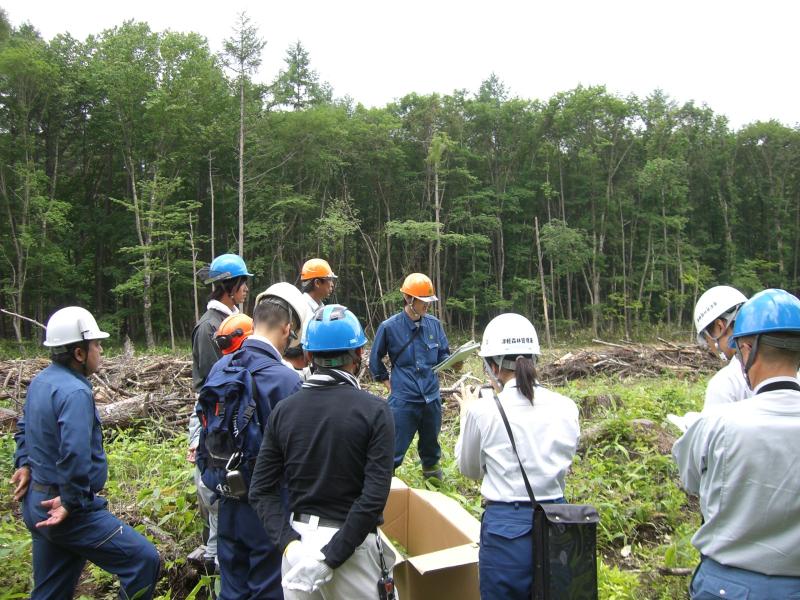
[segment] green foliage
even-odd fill
[[[591,336],[635,335],[661,325],[688,333],[694,300],[711,284],[732,283],[751,293],[767,285],[796,289],[800,281],[800,180],[797,176],[800,130],[772,121],[754,123],[734,132],[710,107],[679,104],[659,89],[643,98],[615,95],[602,86],[578,87],[539,101],[512,97],[498,75],[490,74],[474,93],[462,89],[449,95],[409,93],[384,107],[367,108],[351,98],[334,99],[330,85],[321,81],[302,42],[291,43],[282,69],[261,83],[252,80],[266,46],[255,24],[243,13],[219,56],[197,32],[154,31],[145,23],[130,21],[79,41],[66,34],[45,41],[30,24],[14,28],[0,17],[0,166],[0,302],[40,321],[67,302],[84,304],[133,338],[154,346],[171,337],[188,338],[195,321],[193,270],[220,252],[239,248],[239,190],[243,196],[244,254],[260,290],[277,280],[296,281],[298,267],[311,256],[326,256],[340,276],[336,299],[377,320],[382,291],[392,290],[408,271],[426,271],[440,288],[447,325],[464,330],[480,327],[501,310],[517,310],[542,323],[545,292],[556,339],[567,339],[573,329],[591,328]],[[27,324],[3,316],[1,335],[18,338],[36,336]],[[538,216],[544,272],[539,273],[533,217]],[[240,131],[247,151],[240,157]]]

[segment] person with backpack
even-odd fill
[[[198,415],[202,425],[197,453],[197,462],[205,485],[218,496],[218,555],[221,578],[220,600],[257,599],[282,599],[280,579],[280,554],[269,540],[257,515],[248,501],[247,494],[264,427],[270,414],[277,404],[300,388],[300,378],[294,370],[283,363],[282,354],[291,339],[299,334],[305,309],[301,293],[289,282],[272,285],[257,297],[253,315],[254,333],[243,342],[239,350],[220,359],[212,368],[199,394]]]
[[[742,366],[736,356],[736,352],[728,343],[733,332],[736,318],[738,312],[747,299],[739,290],[730,286],[723,285],[712,287],[702,294],[695,305],[694,318],[698,344],[705,347],[727,364],[712,377],[706,387],[704,409],[717,405],[736,402],[752,396],[752,391],[748,388],[743,375]]]
[[[441,428],[442,408],[439,379],[433,367],[450,356],[448,339],[439,320],[428,313],[429,304],[438,300],[431,279],[422,273],[412,273],[406,277],[400,290],[404,299],[404,309],[381,323],[376,333],[369,360],[369,368],[375,380],[383,383],[389,395],[388,402],[392,410],[396,427],[394,468],[400,467],[415,434],[419,432],[418,450],[422,466],[423,477],[441,480],[443,475],[439,463],[441,452],[438,437]],[[392,367],[390,375],[383,363],[383,358],[388,354]]]
[[[242,258],[234,254],[224,254],[216,257],[208,267],[199,273],[204,283],[212,287],[206,310],[192,331],[192,382],[195,393],[199,392],[211,368],[223,354],[214,339],[223,321],[230,316],[240,314],[237,306],[246,300],[249,289],[247,284],[248,278],[252,276]],[[205,544],[193,552],[190,556],[202,553],[202,563],[207,572],[214,572],[218,566],[217,553],[217,505],[209,500],[214,494],[203,486],[199,470],[195,465],[194,479],[197,483],[197,494],[200,513],[205,525],[204,539]],[[199,441],[200,424],[196,416],[196,406],[189,419],[187,460],[196,465],[196,451]]]
[[[284,551],[282,566],[284,591],[286,600],[375,598],[379,579],[388,585],[395,556],[387,549],[379,549],[376,533],[390,489],[393,465],[394,427],[391,411],[384,400],[361,389],[356,377],[363,358],[363,348],[367,341],[362,327],[353,313],[341,305],[329,305],[317,311],[307,327],[304,345],[317,369],[299,391],[279,404],[269,417],[250,490],[250,498],[271,540]],[[283,481],[288,489],[290,520],[281,499]]]
[[[153,597],[160,570],[160,557],[152,542],[108,511],[107,500],[100,495],[107,481],[108,465],[103,445],[103,434],[89,379],[101,367],[102,341],[110,335],[100,330],[92,314],[82,307],[70,306],[56,311],[47,322],[44,345],[50,350],[52,363],[33,378],[28,388],[23,415],[19,422],[16,436],[15,471],[11,482],[15,484],[14,498],[22,503],[22,516],[32,538],[33,589],[30,597],[34,599],[72,598],[85,564],[89,561],[119,577],[121,589],[119,597],[148,600]]]
[[[755,393],[751,399],[707,408],[673,446],[672,453],[677,464],[682,486],[688,493],[698,496],[703,522],[691,540],[702,559],[690,584],[690,596],[698,600],[708,598],[746,598],[750,600],[785,600],[800,597],[800,467],[800,382],[797,377],[800,360],[800,300],[784,290],[769,289],[756,294],[739,309],[731,337],[747,385]]]
[[[520,460],[538,503],[564,503],[565,477],[575,455],[579,436],[578,408],[572,400],[538,385],[536,379],[535,360],[540,351],[537,333],[532,323],[522,315],[507,312],[496,317],[485,327],[479,354],[484,359],[484,369],[498,391],[498,401],[505,412],[515,440],[516,452],[513,447],[492,390],[484,389],[479,397],[465,391],[458,399],[461,407],[459,436],[455,449],[458,468],[467,478],[482,479],[481,493],[486,503],[481,525],[479,559],[479,586],[482,600],[530,600],[533,586],[532,504],[520,466]]]

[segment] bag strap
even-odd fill
[[[492,388],[493,398],[501,416],[511,444],[512,449],[518,462],[526,489],[532,504],[534,505],[538,504],[528,478],[525,470],[523,466],[516,447],[514,438],[508,419],[497,395]]]
[[[396,361],[409,346],[412,342],[421,329],[422,325],[422,320],[420,320],[419,324],[414,330],[408,340],[403,346],[396,354],[393,360],[390,354],[390,358],[393,368]]]

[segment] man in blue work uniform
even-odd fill
[[[108,470],[106,456],[103,448],[101,427],[88,378],[99,369],[102,348],[99,340],[109,337],[107,333],[100,331],[92,314],[80,307],[68,307],[55,312],[47,323],[45,345],[51,349],[53,363],[34,378],[28,389],[23,416],[19,421],[16,436],[15,472],[11,480],[15,485],[15,499],[23,501],[23,519],[31,533],[34,580],[33,599],[72,598],[84,565],[87,560],[118,576],[121,583],[120,598],[152,599],[160,568],[160,559],[155,547],[140,534],[106,510],[107,500],[97,495],[105,486]]]
[[[438,441],[442,412],[439,380],[432,368],[449,356],[449,343],[439,320],[427,313],[429,304],[437,300],[431,280],[423,273],[411,273],[405,280],[401,288],[405,303],[404,310],[379,325],[370,355],[369,366],[373,377],[384,384],[389,394],[388,402],[392,410],[395,423],[395,469],[400,466],[415,433],[419,432],[418,448],[424,477],[442,479],[442,473],[439,463],[441,449]],[[383,363],[383,357],[388,354],[392,365],[391,376]]]
[[[258,516],[245,497],[235,497],[214,484],[209,467],[211,462],[206,445],[207,427],[202,427],[197,452],[197,463],[209,488],[214,489],[219,497],[218,536],[218,556],[221,578],[220,600],[274,600],[283,598],[281,583],[281,552],[270,542]],[[272,410],[277,403],[300,389],[301,381],[296,371],[282,362],[282,354],[288,345],[291,337],[299,335],[306,308],[302,293],[291,284],[283,282],[272,286],[257,297],[253,315],[254,333],[243,342],[241,351],[225,356],[213,365],[206,382],[213,381],[216,373],[224,369],[233,361],[252,372],[253,392],[257,409],[255,417],[262,433]],[[248,483],[257,457],[257,450],[254,456],[243,455],[239,468]]]

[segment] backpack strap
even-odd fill
[[[410,336],[408,340],[402,347],[399,352],[396,353],[394,359],[390,353],[389,357],[393,367],[402,354],[409,346],[413,341],[420,331],[422,327],[422,319],[419,323]]]
[[[257,387],[254,380],[254,375],[260,371],[270,366],[274,361],[274,359],[264,358],[248,368],[241,365],[236,365],[243,367],[248,373],[250,378],[251,394],[254,399],[257,392]],[[257,413],[257,406],[255,401],[246,406],[242,414],[242,422],[240,427],[237,422],[234,425],[240,434],[245,431],[250,422]],[[241,453],[244,443],[244,436],[237,434],[238,442],[237,447]],[[230,363],[233,364],[235,357]],[[241,350],[236,353],[241,353]]]
[[[518,462],[526,489],[532,504],[534,506],[538,504],[524,468],[516,448],[514,437],[507,417],[505,412],[496,393],[492,390],[494,399],[501,416],[511,444],[512,449]]]

